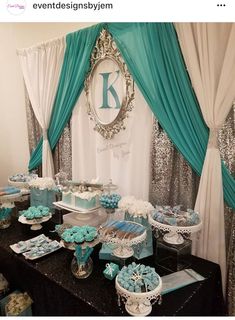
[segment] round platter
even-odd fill
[[[43,217],[39,219],[34,219],[30,220],[26,219],[23,215],[19,216],[18,221],[24,224],[32,225],[31,226],[30,230],[40,230],[42,227],[41,223],[48,221],[52,216],[52,215],[50,212],[49,215],[45,217]]]
[[[154,227],[163,231],[168,232],[163,236],[164,241],[170,244],[181,244],[185,241],[184,240],[181,234],[182,233],[184,233],[189,234],[197,232],[201,229],[202,225],[202,221],[201,220],[199,224],[191,226],[174,226],[166,224],[161,223],[153,219],[152,214],[149,214],[148,219],[150,224]]]
[[[21,198],[22,193],[20,192],[16,193],[7,195],[0,196],[0,203],[12,202],[16,201],[20,196]]]
[[[125,223],[127,228],[127,226],[128,226],[133,228],[138,227],[142,228],[142,230],[139,234],[135,236],[133,232],[128,232],[121,229],[116,229],[114,225],[105,224],[99,228],[99,234],[100,242],[116,245],[112,252],[116,257],[125,259],[130,257],[132,256],[134,252],[132,248],[132,246],[140,243],[144,241],[145,240],[147,235],[146,230],[141,224],[135,222],[129,221],[112,221],[112,223]],[[111,230],[109,231],[110,226]]]
[[[19,181],[15,182],[17,181],[11,181],[9,178],[8,180],[8,184],[17,188],[22,189],[29,189],[29,182],[25,182],[27,181],[23,182]]]

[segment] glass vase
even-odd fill
[[[78,262],[75,256],[72,260],[71,265],[71,270],[74,276],[78,279],[84,279],[88,277],[92,273],[93,267],[93,262],[91,258],[92,257],[89,257],[86,263],[82,262],[78,263]]]

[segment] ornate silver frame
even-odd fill
[[[85,80],[84,87],[86,95],[87,101],[87,112],[91,120],[95,122],[94,130],[98,132],[106,139],[112,139],[114,135],[120,132],[120,130],[125,130],[124,120],[128,117],[128,113],[133,109],[134,91],[134,82],[120,53],[116,45],[108,31],[105,29],[103,29],[100,34],[92,53],[90,63],[90,69],[87,76]],[[97,114],[95,109],[92,104],[91,97],[91,85],[95,70],[99,63],[100,63],[106,59],[110,59],[115,62],[118,66],[122,75],[125,80],[125,85],[124,90],[125,94],[121,104],[121,107],[117,115],[114,120],[109,123],[105,123],[100,120]]]

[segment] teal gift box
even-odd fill
[[[56,198],[57,190],[51,189],[53,190],[35,188],[31,188],[30,197],[30,206],[37,206],[41,205],[49,208],[51,213],[54,213],[55,208],[54,207],[53,202],[56,202]]]
[[[132,247],[134,251],[134,257],[139,260],[147,257],[153,255],[153,245],[152,232],[152,228],[148,221],[148,218],[146,217],[139,216],[135,217],[127,212],[125,212],[125,220],[130,221],[132,221],[138,223],[142,225],[147,228],[146,229],[147,235],[145,240],[141,243],[136,245],[133,245]]]
[[[112,263],[107,263],[106,266],[105,271],[104,269],[103,273],[105,277],[106,278],[110,280],[114,279],[114,278],[118,273],[120,270],[119,271],[119,267],[118,265],[111,262]]]

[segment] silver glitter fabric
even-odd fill
[[[196,198],[199,182],[199,178],[193,171],[178,151],[174,147],[167,135],[162,129],[157,120],[155,119],[153,127],[151,157],[151,174],[150,197],[150,202],[154,205],[170,205],[172,206],[180,204],[182,205],[184,209],[193,208]]]
[[[225,205],[225,234],[226,238],[227,258],[227,293],[226,297],[229,315],[231,316],[235,316],[235,211]],[[233,106],[228,116],[224,125],[220,131],[218,139],[219,143],[219,147],[221,155],[221,157],[227,166],[231,174],[235,177],[235,106]]]
[[[165,205],[173,205],[182,204],[184,208],[194,208],[197,193],[200,179],[193,171],[176,149],[160,126],[156,118],[153,127],[151,155],[151,173],[150,200],[152,204]],[[229,315],[235,315],[235,211],[225,205],[225,230],[226,238],[227,260],[227,291],[226,298]],[[235,172],[235,105],[228,116],[224,125],[220,131],[218,141],[222,160],[224,161],[233,176]]]
[[[71,129],[70,122],[69,122],[64,129],[63,133],[60,138],[53,153],[54,165],[55,173],[59,172],[59,170],[61,170],[66,173],[67,173],[68,177],[68,179],[72,179],[72,152],[71,133]]]
[[[40,126],[34,114],[29,97],[27,91],[26,86],[25,88],[25,96],[26,112],[27,120],[28,134],[28,138],[30,154],[32,153],[32,152],[36,147],[39,141],[42,134],[42,131]]]

